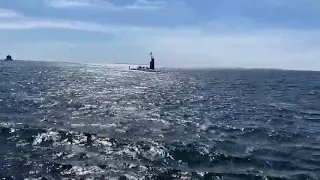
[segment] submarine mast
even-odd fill
[[[154,70],[155,68],[155,63],[153,54],[152,51],[149,55],[151,56],[150,67],[149,68]]]

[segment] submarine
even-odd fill
[[[12,61],[12,57],[9,55],[7,55],[6,59],[3,61]]]
[[[150,59],[149,67],[141,66],[136,67],[138,68],[130,68],[130,65],[129,68],[131,70],[136,70],[150,72],[157,72],[155,69],[155,59],[152,52],[149,54],[151,57],[151,61]]]

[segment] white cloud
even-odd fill
[[[159,9],[163,8],[166,4],[166,2],[164,1],[157,1],[137,0],[131,4],[120,6],[118,6],[108,1],[104,0],[46,0],[46,4],[49,6],[57,8],[81,8],[79,7],[94,8],[105,9],[118,11],[127,10],[152,10]]]
[[[0,30],[21,29],[45,29],[43,28],[50,29],[65,29],[83,31],[95,32],[116,34],[120,33],[124,31],[140,31],[144,29],[140,27],[128,26],[104,25],[95,23],[94,23],[78,21],[56,20],[34,20],[22,19],[20,20],[0,21]]]
[[[166,4],[166,2],[164,1],[152,1],[142,0],[138,0],[136,1],[131,5],[124,6],[122,7],[117,7],[121,10],[122,9],[126,10],[127,9],[158,9],[163,8]]]
[[[20,14],[14,11],[15,10],[7,9],[0,9],[0,18],[8,18],[19,17],[20,15]]]
[[[130,57],[131,61],[141,62],[146,59],[146,54],[153,50],[157,59],[157,63],[167,66],[182,67],[241,67],[252,68],[256,67],[269,68],[298,69],[307,69],[320,70],[320,31],[315,30],[265,29],[261,30],[239,31],[217,32],[214,28],[198,26],[169,28],[141,27],[91,23],[78,21],[56,20],[34,20],[25,18],[20,20],[0,20],[0,30],[21,29],[34,29],[51,28],[104,33],[111,33],[117,36],[106,42],[81,42],[75,43],[67,41],[60,46],[47,46],[37,45],[33,41],[12,49],[23,51],[24,47],[28,50],[19,53],[29,57],[27,59],[40,59],[37,48],[32,49],[31,47],[40,47],[47,48],[46,55],[51,52],[52,47],[55,53],[50,54],[51,60],[67,60],[76,59],[80,61],[86,58],[90,58],[94,61],[91,56],[95,53],[96,61],[114,60],[118,62],[126,61]],[[70,44],[72,44],[72,50],[70,50]],[[69,57],[69,59],[64,59],[64,57]],[[46,43],[51,44],[50,40]]]
[[[89,1],[81,0],[46,0],[47,5],[57,8],[63,8],[80,7],[90,7],[94,5]]]

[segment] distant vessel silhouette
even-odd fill
[[[155,65],[154,58],[152,52],[149,54],[151,56],[150,67],[150,69],[154,70],[155,69]]]
[[[137,70],[151,72],[156,72],[155,69],[155,61],[152,51],[149,55],[151,56],[151,60],[149,66],[150,67],[140,66],[136,67],[138,68],[130,68],[130,65],[129,68],[131,70]]]
[[[9,55],[8,54],[5,60],[6,61],[12,61],[12,57]]]

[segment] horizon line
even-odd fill
[[[164,68],[177,69],[196,70],[204,70],[208,69],[223,70],[268,70],[287,71],[292,71],[311,72],[320,72],[320,70],[311,70],[295,69],[291,69],[271,68],[267,68],[257,67],[253,68],[237,67],[183,67],[163,66],[159,66],[157,67]],[[118,65],[116,64],[123,65],[144,65],[146,64],[128,63],[124,62],[104,63],[99,63],[79,62],[62,61],[52,60],[34,60],[20,59],[16,59],[12,61],[5,61],[5,59],[0,59],[0,61],[7,62],[21,61],[30,62],[43,62],[62,63],[76,64],[99,65]]]

